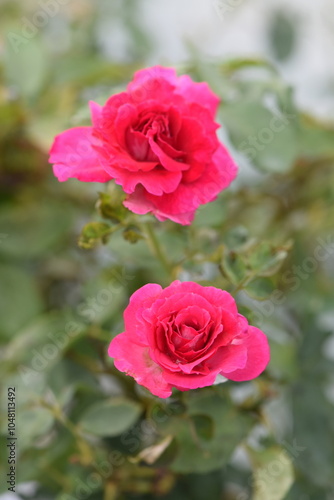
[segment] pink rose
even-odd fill
[[[112,96],[103,107],[90,102],[93,127],[79,127],[68,130],[57,136],[50,152],[50,163],[54,164],[54,173],[61,182],[73,177],[86,182],[105,182],[114,179],[128,195],[125,205],[132,211],[138,214],[152,213],[161,221],[169,219],[184,225],[190,224],[198,207],[215,199],[219,193],[231,183],[237,174],[237,168],[227,150],[217,139],[215,117],[219,100],[206,83],[194,83],[187,74],[178,78],[174,69],[157,66],[137,72],[125,92]]]
[[[268,364],[270,357],[268,341],[264,333],[258,329],[249,325],[245,317],[239,314],[234,300],[228,292],[212,287],[204,287],[196,283],[175,281],[165,289],[156,284],[147,284],[134,293],[124,314],[125,332],[115,337],[109,346],[109,355],[115,359],[115,366],[120,370],[135,378],[138,383],[144,386],[157,396],[164,398],[171,396],[173,386],[183,391],[213,385],[218,374],[234,381],[248,381],[261,374]]]

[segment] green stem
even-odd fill
[[[173,267],[167,258],[163,249],[155,233],[153,228],[153,224],[149,223],[144,223],[143,226],[147,237],[148,243],[153,253],[161,263],[164,268],[169,276],[173,276]]]
[[[81,460],[84,465],[88,465],[93,461],[94,457],[93,451],[90,444],[82,437],[79,430],[68,418],[64,413],[59,405],[51,405],[44,400],[40,399],[40,404],[47,409],[52,412],[56,420],[60,423],[71,433],[75,440],[81,455]]]
[[[248,284],[255,276],[253,275],[249,275],[240,282],[234,289],[231,293],[233,295],[235,295],[246,287]]]

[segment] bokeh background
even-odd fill
[[[334,5],[332,1],[238,0],[171,0],[167,1],[131,0],[0,0],[0,360],[2,395],[0,451],[2,479],[7,471],[6,431],[6,387],[17,387],[18,483],[16,494],[8,494],[6,482],[1,479],[0,500],[138,499],[311,500],[334,500],[334,320],[333,297],[334,263]],[[194,391],[182,401],[159,402],[114,369],[105,352],[111,337],[122,331],[122,313],[132,292],[149,281],[166,284],[171,280],[157,260],[152,259],[140,228],[115,233],[106,245],[92,243],[90,251],[77,245],[83,225],[102,219],[95,207],[99,191],[108,195],[108,187],[70,181],[59,185],[48,162],[48,151],[55,135],[69,127],[89,123],[87,103],[91,98],[102,104],[110,94],[122,90],[136,69],[155,64],[171,65],[199,80],[206,80],[222,98],[220,115],[222,139],[228,143],[241,170],[237,182],[213,204],[201,209],[190,231],[167,222],[155,229],[174,265],[174,277],[214,284],[234,292],[246,316],[265,330],[270,339],[273,360],[264,376],[250,384],[221,384],[214,391]],[[180,423],[184,416],[190,420],[185,428]],[[139,454],[150,447],[148,456]]]

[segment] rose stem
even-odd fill
[[[153,228],[153,224],[146,222],[143,225],[147,237],[148,243],[153,253],[159,260],[169,276],[173,276],[173,266],[168,260],[162,247],[155,233]]]

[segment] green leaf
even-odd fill
[[[45,379],[44,374],[35,375],[33,379],[28,386],[22,379],[19,366],[19,369],[17,373],[1,373],[2,388],[0,394],[1,401],[4,403],[7,398],[7,387],[15,387],[17,396],[16,398],[18,406],[18,415],[27,410],[34,409],[38,406],[41,399],[43,399],[48,389]],[[2,427],[5,432],[6,430],[6,420],[2,418]],[[40,408],[42,410],[42,415],[44,415],[44,408]],[[35,412],[39,411],[37,408]]]
[[[116,436],[125,431],[135,423],[139,417],[142,410],[139,404],[130,400],[121,398],[117,399],[114,399],[100,402],[95,404],[85,412],[79,423],[83,431],[91,433],[98,436]]]
[[[3,209],[0,215],[0,234],[5,234],[8,236],[0,242],[0,254],[4,255],[8,258],[26,259],[39,257],[52,249],[55,250],[62,240],[66,238],[71,227],[73,210],[67,203],[60,203],[40,201],[38,204],[22,205],[11,208]]]
[[[58,402],[61,407],[65,406],[72,400],[74,395],[79,389],[95,391],[98,391],[98,384],[92,373],[78,364],[68,359],[62,359],[54,366],[51,369],[47,374],[47,380],[48,386],[55,396]]]
[[[54,417],[49,410],[42,408],[35,408],[31,409],[21,409],[17,414],[17,427],[19,434],[19,445],[21,450],[25,449],[35,444],[37,438],[41,437],[50,431],[54,421]]]
[[[276,75],[277,71],[274,65],[269,61],[264,59],[248,58],[247,59],[238,57],[238,58],[228,60],[221,65],[221,69],[225,72],[229,73],[251,68],[264,68]]]
[[[245,287],[254,279],[268,277],[275,275],[288,255],[288,252],[291,246],[290,242],[280,246],[276,246],[268,242],[262,242],[260,243],[254,242],[236,250],[229,250],[224,246],[222,250],[222,257],[220,267],[223,274],[232,284],[237,285],[243,284]],[[264,286],[270,292],[270,281],[262,281],[257,283],[258,287],[263,289],[260,298],[263,298]],[[249,289],[252,294],[260,293],[260,291],[256,292],[256,283],[253,287]]]
[[[178,451],[175,459],[171,465],[172,470],[182,473],[204,473],[220,468],[227,463],[232,453],[249,432],[254,422],[252,417],[233,408],[229,400],[222,396],[218,390],[214,392],[211,388],[187,393],[186,400],[188,409],[187,414],[183,414],[178,417],[174,415],[158,423],[160,432],[164,435],[174,435],[178,447]]]
[[[224,241],[227,246],[230,250],[237,250],[241,248],[246,244],[249,239],[249,232],[247,228],[239,225],[232,228],[232,229],[225,233],[224,237]]]
[[[192,417],[192,421],[195,427],[196,433],[201,439],[208,440],[212,439],[214,434],[214,423],[212,419],[206,415],[193,415]]]
[[[334,453],[332,436],[334,435],[333,404],[328,401],[325,396],[322,389],[322,381],[313,373],[313,369],[309,374],[307,366],[307,370],[301,379],[291,389],[292,413],[293,421],[297,423],[294,427],[292,435],[300,449],[296,453],[296,467],[307,477],[309,481],[318,486],[333,485],[334,467]],[[318,358],[317,364],[323,364],[323,358]],[[314,337],[314,330],[311,335]]]
[[[1,319],[0,326],[0,334],[7,338],[14,334],[28,322],[41,312],[42,308],[42,303],[35,283],[30,275],[22,269],[16,268],[12,266],[8,266],[0,265],[0,274],[1,278],[0,283],[0,315]]]
[[[269,27],[269,41],[275,58],[280,61],[284,61],[290,57],[295,49],[296,39],[296,28],[297,24],[296,20],[291,17],[291,13],[287,13],[284,11],[276,11]]]
[[[235,147],[246,156],[253,165],[264,172],[284,173],[290,170],[298,156],[297,124],[297,116],[295,112],[283,109],[278,112],[269,111],[263,103],[261,98],[252,95],[243,97],[239,95],[236,101],[223,103],[222,110],[222,120],[228,131],[231,139]]]
[[[82,290],[83,294],[83,300],[79,312],[82,317],[87,321],[97,324],[103,324],[113,317],[118,317],[120,309],[122,310],[128,299],[126,288],[131,283],[134,278],[134,274],[126,272],[125,268],[113,267],[107,270],[99,277],[95,276],[86,282]],[[93,304],[90,297],[96,297],[96,302]]]
[[[307,115],[302,115],[300,135],[300,140],[301,156],[312,159],[319,158],[334,158],[334,129],[332,126],[325,124],[319,122],[312,117]]]
[[[57,364],[65,351],[82,336],[86,329],[85,325],[81,322],[72,318],[65,314],[49,313],[48,315],[40,316],[34,321],[18,332],[6,345],[4,349],[3,358],[4,362],[10,366],[15,366],[20,365],[20,375],[26,386],[33,383],[34,377],[39,374],[52,369],[55,364]]]
[[[250,270],[245,260],[242,255],[234,251],[228,251],[224,246],[222,255],[221,266],[221,270],[223,274],[232,284],[237,285],[245,280],[250,274]]]
[[[295,379],[299,372],[299,365],[297,359],[297,355],[295,341],[289,340],[283,343],[279,343],[273,340],[270,342],[271,354],[271,358],[269,367],[269,371],[276,379],[280,380],[284,380],[291,381]]]
[[[294,472],[292,462],[290,457],[285,450],[277,446],[274,446],[263,451],[248,450],[254,469],[254,487],[253,500],[283,500],[290,489],[294,481]]]
[[[34,98],[40,91],[46,80],[49,63],[49,59],[45,45],[40,37],[36,36],[28,40],[19,33],[9,32],[7,35],[7,45],[5,55],[5,71],[8,83],[18,90],[19,94],[26,98]],[[18,43],[18,35],[23,43]],[[39,28],[35,28],[37,33]]]
[[[254,248],[254,251],[250,252],[248,260],[249,264],[252,268],[253,272],[259,276],[264,277],[271,276],[277,273],[281,266],[283,262],[288,256],[288,252],[291,248],[291,244],[289,241],[286,245],[278,247],[268,242],[263,242]]]
[[[245,286],[244,290],[246,291],[249,296],[257,300],[266,300],[275,289],[273,282],[268,278],[257,278],[249,283],[249,284]]]
[[[209,227],[221,225],[225,218],[226,217],[227,209],[225,205],[221,204],[218,201],[214,203],[208,203],[200,207],[196,213],[196,216],[193,225],[196,227]]]

